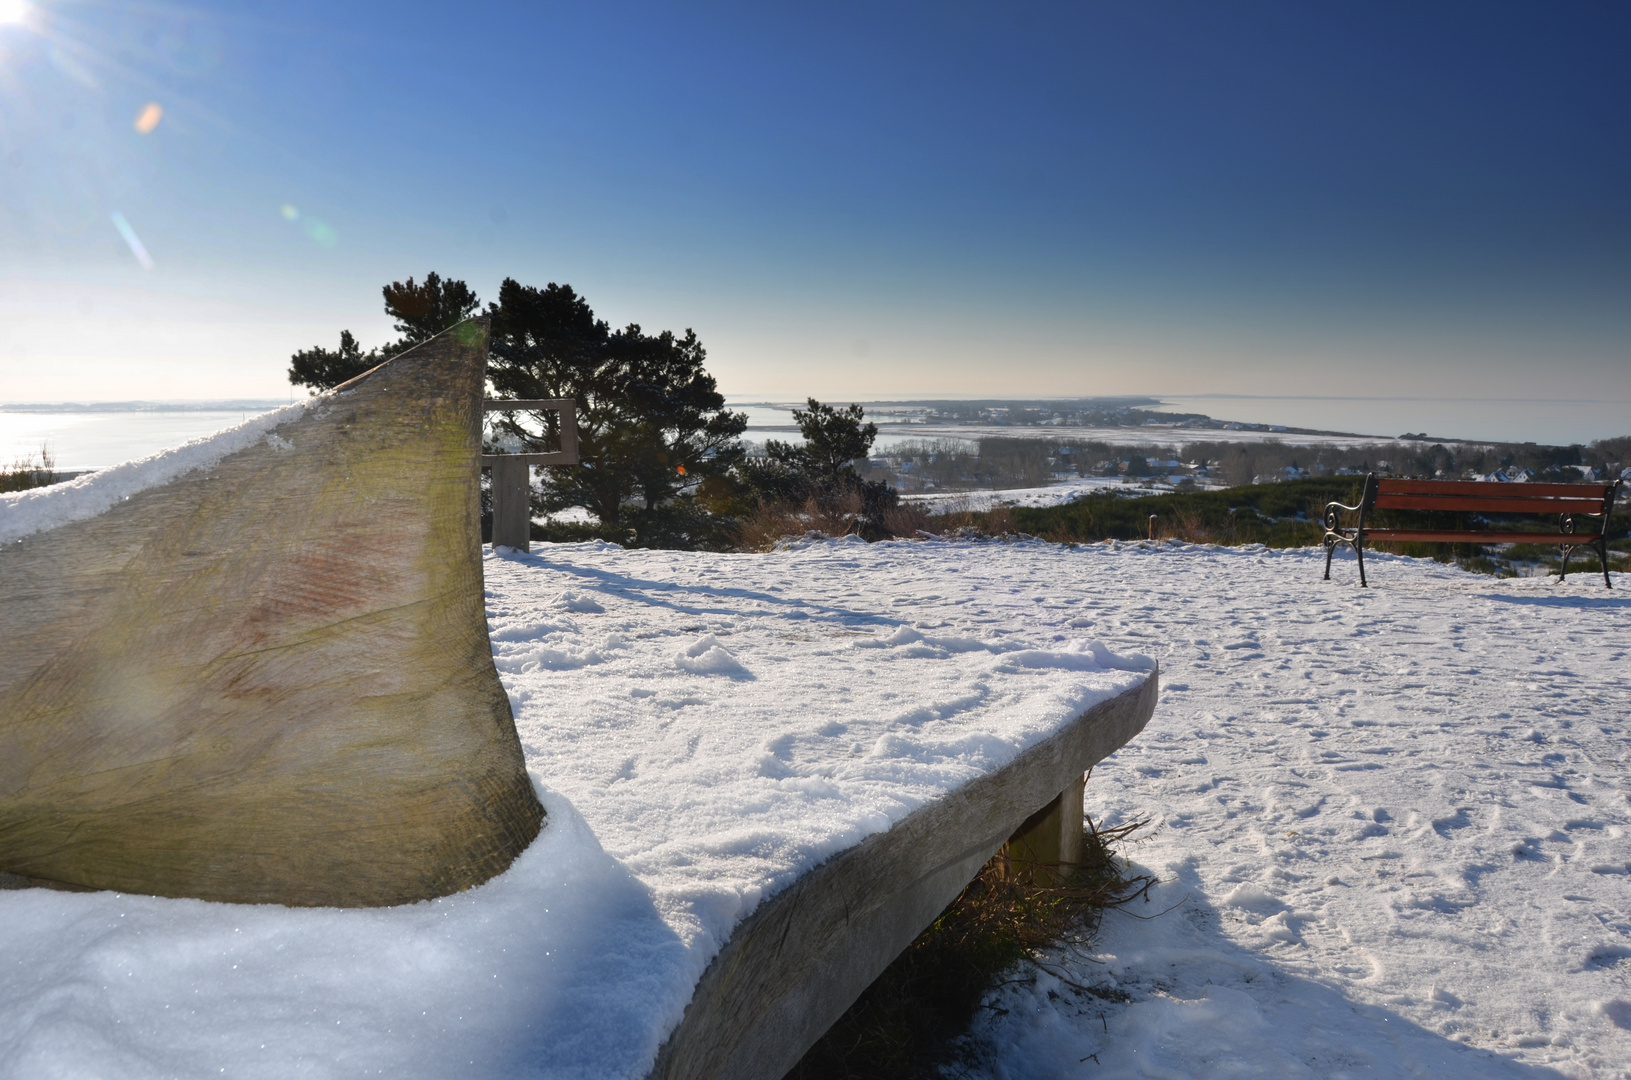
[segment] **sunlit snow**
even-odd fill
[[[592,543],[486,557],[493,650],[550,823],[508,873],[468,893],[399,909],[331,911],[25,890],[0,895],[0,1076],[640,1077],[730,928],[806,868],[1015,754],[1097,700],[1135,683],[1150,656],[1162,665],[1163,697],[1149,729],[1092,774],[1087,809],[1101,824],[1152,820],[1129,854],[1162,879],[1147,903],[1111,917],[1085,955],[1054,957],[1054,976],[1011,984],[982,1016],[969,1049],[989,1077],[1118,1076],[1624,1076],[1631,1051],[1631,780],[1627,775],[1630,577],[1499,580],[1424,561],[1371,555],[1372,589],[1357,589],[1351,561],[1321,582],[1321,552],[1114,543],[1068,548],[1033,541],[866,543],[849,539],[752,556],[633,551]]]

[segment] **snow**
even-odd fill
[[[899,543],[872,545],[854,539],[803,543],[767,556],[624,550],[609,544],[543,545],[531,556],[502,549],[486,563],[495,662],[511,696],[527,761],[543,782],[582,812],[607,850],[652,890],[654,904],[702,963],[714,954],[739,920],[806,870],[937,797],[1002,765],[1085,709],[1138,683],[1149,662],[1139,655],[1116,656],[1087,631],[1049,618],[1045,592],[1017,594],[986,566],[987,545]]]
[[[489,553],[485,564],[493,651],[549,821],[539,839],[502,875],[466,894],[379,910],[289,909],[98,893],[0,891],[0,1077],[335,1076],[641,1078],[711,958],[742,918],[805,871],[943,794],[998,768],[1087,708],[1141,683],[1151,662],[1139,655],[1117,656],[1086,626],[1069,626],[1072,603],[1009,579],[1035,562],[1039,552],[972,544],[868,544],[856,540],[804,543],[766,556],[626,551],[600,543]]]
[[[1428,562],[1372,555],[1372,589],[1355,589],[1352,560],[1321,582],[1323,553],[1119,545],[1058,558],[1062,573],[1092,579],[1099,635],[1141,645],[1161,661],[1164,689],[1155,717],[1142,736],[1093,771],[1086,809],[1099,824],[1152,821],[1130,854],[1162,883],[1128,915],[1111,912],[1091,946],[1046,957],[1051,974],[1009,986],[991,1002],[970,1045],[986,1060],[976,1077],[1631,1076],[1631,793],[1626,736],[1631,727],[1627,574],[1608,593],[1600,578],[1496,580]]]
[[[901,500],[920,506],[933,513],[987,511],[999,506],[1046,507],[1066,504],[1084,496],[1108,492],[1129,496],[1139,496],[1170,493],[1183,476],[1176,475],[1169,477],[1150,477],[1129,483],[1123,477],[1078,476],[1039,487],[958,491],[943,491],[902,493]]]
[[[287,450],[290,444],[275,433],[277,428],[299,418],[310,404],[326,401],[326,394],[256,416],[237,425],[159,453],[44,488],[0,494],[0,543],[10,543],[29,535],[96,516],[139,491],[162,484],[196,470],[212,467],[226,456],[264,439],[271,445]]]
[[[1130,853],[1162,882],[1079,955],[1061,949],[1046,975],[1005,988],[972,1037],[984,1077],[1631,1076],[1631,806],[1628,576],[1505,580],[1372,552],[1372,589],[1357,589],[1351,559],[1321,582],[1323,552],[1155,544],[934,541],[867,545],[851,537],[749,556],[623,550],[600,543],[489,553],[486,565],[494,652],[550,822],[506,874],[459,896],[393,909],[338,912],[31,890],[0,892],[0,1076],[640,1077],[730,928],[805,869],[1016,754],[1086,706],[1136,681],[1145,653],[1162,664],[1163,698],[1147,731],[1092,773],[1087,810],[1101,824],[1152,820]]]

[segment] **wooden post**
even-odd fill
[[[530,466],[518,455],[494,455],[491,470],[491,489],[493,506],[492,543],[495,547],[501,545],[525,552],[530,549]]]
[[[1082,853],[1085,777],[1084,773],[1061,793],[1024,822],[1009,841],[1009,860],[1016,873],[1030,874],[1049,873],[1061,878],[1070,876],[1070,865],[1080,861]]]
[[[570,465],[579,463],[574,399],[488,399],[484,401],[484,412],[556,411],[560,416],[560,450],[556,452],[483,455],[480,464],[491,469],[493,512],[492,545],[505,546],[524,552],[530,551],[530,466],[535,465]]]

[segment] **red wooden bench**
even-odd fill
[[[1325,580],[1329,580],[1332,555],[1339,544],[1355,549],[1362,587],[1366,586],[1362,547],[1368,542],[1505,543],[1555,544],[1563,550],[1562,576],[1566,577],[1569,557],[1577,546],[1593,547],[1601,562],[1606,586],[1610,587],[1606,541],[1608,520],[1623,482],[1577,484],[1517,483],[1380,478],[1368,474],[1361,498],[1356,507],[1334,502],[1326,506],[1324,516],[1326,559]],[[1485,527],[1453,530],[1438,528],[1367,528],[1366,518],[1373,510],[1450,512],[1468,515],[1475,521],[1488,514],[1556,516],[1558,532],[1498,531]],[[1341,525],[1342,513],[1358,514],[1351,528]],[[1594,523],[1579,522],[1580,517],[1597,518]]]

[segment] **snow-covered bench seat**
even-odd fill
[[[765,556],[620,550],[608,545],[561,546],[489,556],[486,568],[495,656],[513,702],[527,760],[542,784],[581,813],[602,845],[645,885],[701,976],[669,1000],[685,1008],[665,1021],[654,1077],[779,1077],[1023,823],[1144,726],[1158,694],[1154,665],[1141,657],[1117,657],[1091,637],[1093,620],[1078,596],[1044,596],[1006,583],[1057,554],[1044,544],[900,543],[870,545],[853,540],[818,542]]]

